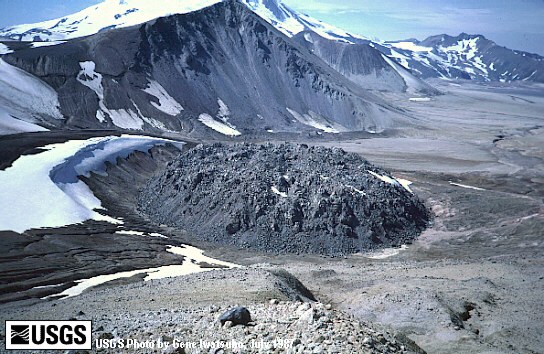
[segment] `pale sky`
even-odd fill
[[[544,0],[302,0],[283,0],[286,4],[301,12],[354,33],[369,37],[374,37],[384,40],[395,40],[411,38],[423,39],[428,36],[444,33],[454,35],[464,32],[472,34],[482,34],[501,45],[514,49],[529,51],[544,55]],[[100,2],[100,0],[0,0],[0,28],[16,24],[37,22],[64,16]],[[153,1],[160,4],[158,0]]]

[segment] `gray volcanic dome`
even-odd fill
[[[151,179],[139,196],[139,207],[155,222],[184,229],[197,239],[205,241],[270,252],[313,253],[337,255],[402,244],[417,237],[427,224],[429,214],[422,202],[385,171],[371,164],[360,156],[337,149],[286,144],[278,145],[263,145],[241,144],[228,146],[216,144],[197,146],[169,164],[167,169]]]

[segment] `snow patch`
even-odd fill
[[[170,96],[163,86],[158,83],[157,81],[151,80],[147,88],[143,90],[145,92],[155,97],[159,100],[159,104],[152,101],[151,103],[154,107],[163,112],[172,116],[175,116],[181,113],[184,109],[174,98]]]
[[[327,133],[340,133],[340,131],[327,122],[322,118],[310,111],[309,114],[302,115],[296,111],[289,108],[286,108],[289,113],[299,122],[305,125],[307,125],[323,131]]]
[[[378,173],[368,170],[367,171],[368,173],[381,180],[386,183],[387,183],[398,186],[402,186],[404,189],[413,194],[413,192],[409,186],[413,183],[412,182],[408,180],[399,178],[390,177],[386,175],[379,175]]]
[[[201,263],[206,263],[231,268],[241,268],[241,266],[233,263],[218,260],[210,257],[204,256],[204,251],[200,249],[188,245],[184,245],[180,247],[177,247],[169,245],[167,251],[168,252],[174,254],[183,256],[189,258],[192,262]]]
[[[431,47],[425,47],[409,41],[405,41],[407,42],[403,42],[387,43],[395,47],[400,49],[407,50],[415,52],[431,52],[433,48]]]
[[[399,178],[395,178],[396,181],[409,192],[412,194],[413,194],[413,192],[411,188],[409,187],[414,183],[410,181],[405,179]]]
[[[144,116],[135,102],[131,99],[131,102],[135,108],[139,117],[145,122],[151,126],[160,130],[164,132],[171,132],[171,130],[166,127],[163,123],[155,119],[147,117]]]
[[[238,130],[224,123],[220,122],[216,120],[208,114],[204,113],[199,116],[198,120],[203,124],[208,127],[222,134],[229,136],[239,136],[242,134]]]
[[[366,196],[366,193],[365,192],[354,187],[350,185],[347,185],[345,186],[351,189],[355,192],[363,196]]]
[[[76,78],[80,83],[94,91],[99,100],[99,107],[96,113],[96,118],[101,122],[105,122],[106,118],[105,114],[108,114],[113,124],[124,129],[128,129],[141,130],[144,124],[144,122],[137,113],[132,111],[131,109],[125,110],[126,109],[111,110],[107,108],[104,102],[104,88],[102,82],[103,78],[101,74],[96,72],[96,64],[92,61],[79,62],[81,70]]]
[[[287,193],[281,192],[278,190],[276,186],[272,186],[271,189],[271,190],[273,193],[278,195],[284,198],[287,198],[288,197]]]
[[[408,60],[410,58],[394,50],[391,50],[391,57],[395,58],[404,68],[409,69],[410,69],[409,63]]]
[[[396,255],[400,253],[400,251],[403,251],[409,248],[407,247],[409,246],[403,245],[399,248],[389,248],[379,251],[371,253],[367,255],[366,254],[366,258],[373,259],[385,259]]]
[[[485,189],[477,187],[467,185],[451,182],[449,182],[449,184],[455,186],[463,188],[475,190],[480,191],[486,191]]]
[[[127,110],[121,109],[117,110],[106,110],[110,117],[113,123],[117,126],[124,129],[128,129],[141,130],[144,124],[143,120],[134,112],[130,109]]]
[[[169,245],[166,250],[167,252],[178,255],[183,256],[185,260],[180,264],[170,265],[159,267],[135,270],[97,276],[90,278],[76,281],[77,285],[67,289],[58,294],[48,296],[43,299],[62,297],[65,299],[79,295],[86,290],[111,281],[120,279],[129,278],[140,274],[145,275],[144,281],[182,276],[197,273],[209,271],[221,268],[240,268],[241,266],[231,263],[218,260],[205,256],[203,251],[194,247],[186,245],[179,247]],[[203,267],[198,264],[205,263],[212,265],[212,267]]]
[[[103,102],[104,98],[104,91],[102,83],[102,75],[95,71],[96,64],[92,61],[79,62],[81,70],[78,75],[77,79],[80,83],[94,91],[97,96],[99,100],[99,109],[97,110],[96,117],[100,122],[105,122],[106,120],[103,112],[109,111],[108,110]]]
[[[2,55],[6,54],[13,53],[13,49],[12,51],[9,47],[2,43],[0,43],[0,55]]]
[[[471,39],[466,39],[460,40],[455,44],[448,47],[444,47],[440,46],[439,49],[445,52],[460,54],[464,55],[466,60],[470,60],[475,57],[478,51],[478,47],[477,43],[480,38],[476,37]]]
[[[305,40],[310,43],[314,43],[313,39],[310,33],[305,33],[304,36]]]
[[[148,233],[139,231],[129,230],[119,230],[115,232],[116,234],[125,235],[145,236],[156,237],[168,239],[168,237],[158,233]]]
[[[367,171],[368,173],[381,180],[384,182],[395,185],[400,185],[400,183],[393,178],[390,177],[385,175],[380,175],[372,171],[368,170]]]
[[[219,107],[217,117],[224,121],[226,124],[231,113],[227,105],[220,99],[217,100]]]
[[[13,116],[13,111],[17,112],[17,117],[20,117],[26,121],[35,122],[33,117],[45,115],[60,120],[64,119],[58,108],[60,106],[56,91],[40,79],[22,70],[11,65],[0,59],[0,105]]]
[[[25,132],[30,132],[47,131],[49,130],[38,125],[21,120],[15,118],[10,114],[2,107],[0,107],[0,135],[4,135],[15,134]]]
[[[427,102],[431,101],[431,98],[427,97],[412,97],[414,98],[409,98],[409,101],[418,102]]]
[[[35,42],[31,43],[32,48],[46,47],[50,46],[54,46],[56,45],[65,43],[67,41],[42,41],[38,42]]]

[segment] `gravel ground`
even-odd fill
[[[293,284],[293,278],[284,271],[267,267],[252,266],[248,268],[233,270],[218,270],[179,278],[158,280],[107,287],[98,288],[73,298],[44,302],[28,301],[4,305],[0,319],[72,319],[93,321],[93,347],[99,352],[148,353],[152,352],[179,353],[216,353],[222,345],[227,353],[272,353],[276,352],[303,353],[364,353],[380,353],[409,352],[419,349],[407,338],[395,335],[387,331],[379,331],[330,305],[309,300],[307,290]],[[233,326],[228,322],[222,326],[218,319],[224,311],[242,305],[250,311],[252,321],[246,326]],[[173,343],[188,343],[189,347],[181,349]],[[159,348],[159,342],[169,343],[169,347]]]

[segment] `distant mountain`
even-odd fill
[[[492,81],[509,82],[518,80],[540,82],[544,82],[544,57],[534,54],[513,50],[500,46],[481,35],[471,35],[463,33],[455,37],[445,35],[432,36],[420,42],[414,39],[395,42],[387,42],[382,49],[387,55],[422,78],[457,78],[481,81]]]
[[[433,95],[440,94],[437,90],[422,80],[415,77],[403,67],[393,62],[371,44],[358,43],[350,44],[325,38],[311,31],[304,31],[295,36],[294,40],[320,58],[337,71],[356,84],[364,88],[381,91],[406,92],[413,94],[422,94]]]
[[[402,112],[334,70],[316,56],[258,16],[245,5],[232,0],[190,13],[159,18],[143,25],[107,31],[53,46],[21,49],[2,57],[0,71],[10,73],[13,83],[25,76],[29,86],[44,86],[36,95],[47,97],[46,103],[38,105],[35,117],[41,117],[41,125],[51,127],[86,128],[118,128],[158,132],[183,131],[189,134],[214,134],[237,135],[255,132],[310,132],[379,131],[408,121]],[[0,99],[20,96],[21,88],[4,81]],[[45,105],[52,106],[51,112],[40,115],[38,108]],[[30,96],[17,104],[22,107],[37,100]],[[3,76],[0,72],[0,87]]]

